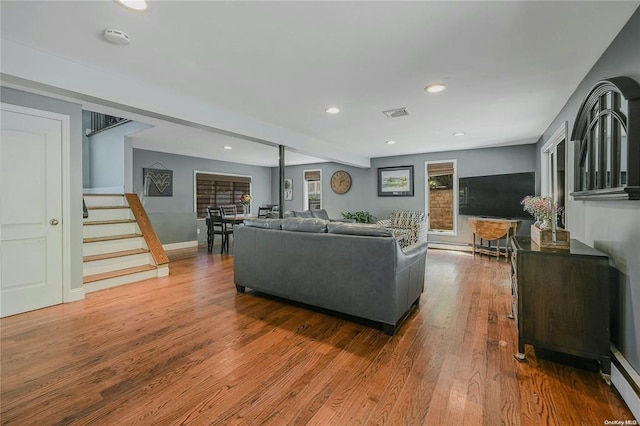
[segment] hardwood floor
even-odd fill
[[[513,320],[507,319],[510,312],[509,270],[506,262],[483,256],[432,250],[428,253],[426,290],[420,304],[393,338],[378,329],[255,294],[237,294],[233,282],[233,257],[201,251],[172,256],[171,275],[88,294],[85,300],[1,319],[1,424],[38,425],[76,424],[107,425],[150,424],[347,425],[355,424],[574,425],[602,425],[607,420],[626,420],[634,418],[613,387],[608,387],[598,374],[536,358],[532,348],[527,346],[528,362],[515,361],[516,341]]]

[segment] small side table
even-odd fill
[[[508,259],[509,253],[509,246],[510,238],[515,236],[521,224],[521,220],[501,219],[477,218],[469,218],[468,221],[472,230],[473,234],[472,248],[474,256],[478,252],[485,254],[493,255],[499,258],[503,253],[500,247],[500,240],[506,237],[506,242],[504,250],[505,259]],[[481,248],[476,247],[476,234],[480,237],[481,244],[482,240],[497,241],[497,246],[495,252]]]

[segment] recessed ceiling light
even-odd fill
[[[147,4],[145,0],[115,0],[116,2],[117,3],[129,9],[137,11],[143,11],[147,9]]]
[[[325,108],[325,112],[331,114],[336,114],[340,112],[339,108],[335,107],[330,107],[326,109]]]
[[[452,134],[455,136],[464,136],[465,134],[465,132],[456,132]]]
[[[441,83],[436,83],[438,84],[433,84],[426,86],[424,90],[430,93],[436,93],[444,91],[447,87],[446,85]]]
[[[386,144],[392,145],[396,143],[396,141],[392,140],[388,140],[387,139]]]
[[[232,148],[231,146],[224,146],[224,149],[229,150],[233,149]]]

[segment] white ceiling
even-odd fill
[[[437,2],[151,1],[148,12],[131,12],[111,1],[1,1],[2,83],[74,99],[89,107],[119,110],[121,115],[154,124],[155,128],[134,135],[134,147],[258,165],[277,166],[277,144],[288,145],[287,164],[296,164],[326,159],[364,167],[375,157],[536,142],[581,81],[639,5],[639,1]],[[127,31],[132,41],[129,46],[112,46],[101,37],[105,27]],[[446,82],[448,91],[428,95],[422,88],[433,82]],[[406,106],[409,116],[388,119],[381,111]],[[342,109],[339,115],[325,114],[324,109],[332,104]],[[395,145],[384,144],[389,138],[398,141]],[[223,150],[222,145],[233,145],[233,151]],[[452,136],[457,131],[467,132],[463,137]]]

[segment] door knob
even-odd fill
[[[58,220],[54,218],[53,220],[52,218],[49,222],[50,224],[54,226],[57,225],[58,225],[59,221]]]

